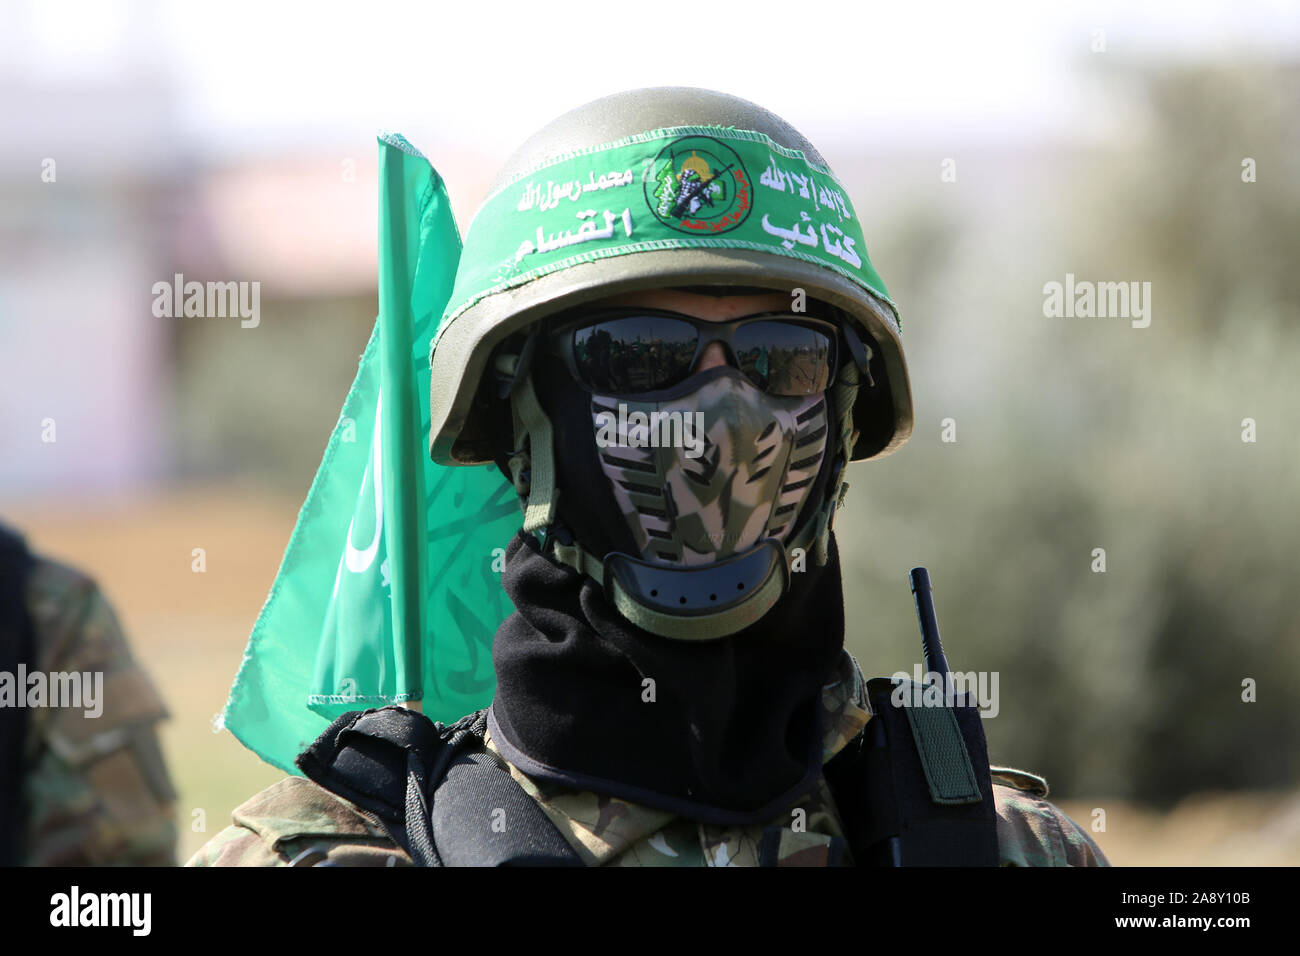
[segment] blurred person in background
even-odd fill
[[[150,679],[135,660],[113,610],[92,579],[71,567],[31,553],[20,535],[0,524],[0,866],[174,865],[177,834],[173,803],[175,796],[155,728],[168,714]],[[58,700],[56,690],[76,682],[80,699]]]

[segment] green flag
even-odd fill
[[[399,135],[380,137],[379,317],[264,606],[254,626],[221,721],[242,743],[276,766],[294,773],[293,760],[341,712],[415,700],[432,719],[449,721],[487,705],[495,688],[490,646],[497,626],[511,610],[498,576],[505,545],[522,522],[515,492],[494,467],[442,467],[428,459],[429,344],[455,282],[461,245],[444,184],[429,162]]]

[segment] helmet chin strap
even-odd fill
[[[524,513],[523,530],[530,533],[547,528],[556,520],[559,492],[556,482],[552,423],[542,407],[535,391],[529,363],[534,337],[530,337],[521,356],[503,355],[497,361],[497,371],[508,379],[514,439],[508,463],[514,488],[520,498]]]
[[[839,424],[839,444],[823,504],[784,542],[766,537],[749,550],[706,566],[680,567],[652,563],[618,551],[599,558],[574,541],[557,518],[559,491],[556,483],[552,425],[536,396],[530,372],[515,378],[510,393],[515,441],[508,465],[524,512],[523,531],[547,531],[546,538],[555,559],[600,584],[611,603],[626,620],[651,634],[679,640],[713,640],[739,632],[764,616],[788,589],[790,573],[810,549],[815,565],[825,566],[835,512],[842,506],[849,485],[841,479],[859,434],[853,424],[853,409],[859,386],[859,370],[852,361],[841,368],[831,391]],[[503,356],[512,374],[516,363]]]

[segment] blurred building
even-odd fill
[[[5,71],[0,80],[0,208],[0,362],[6,383],[0,393],[0,492],[130,485],[164,466],[167,381],[165,360],[170,332],[149,314],[149,289],[165,264],[168,210],[187,187],[186,161],[175,147],[175,110],[168,88],[142,64],[129,71],[84,82],[46,82]],[[22,34],[9,34],[8,45],[22,44]]]

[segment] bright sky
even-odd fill
[[[126,0],[8,0],[0,17],[0,63],[35,81],[77,81],[139,68],[169,77],[178,87],[183,123],[204,147],[217,152],[358,140],[382,128],[405,132],[415,143],[472,141],[484,152],[498,154],[559,113],[603,94],[650,84],[703,86],[738,93],[788,118],[816,142],[849,135],[926,140],[941,136],[1036,135],[1068,126],[1087,103],[1082,87],[1088,72],[1124,58],[1295,55],[1300,48],[1300,3],[1277,0],[1148,3],[1015,1],[998,4],[959,2],[830,3],[819,0],[683,4],[662,0],[639,2],[322,3],[243,0],[167,4]],[[1105,32],[1106,53],[1090,52],[1098,30]]]

